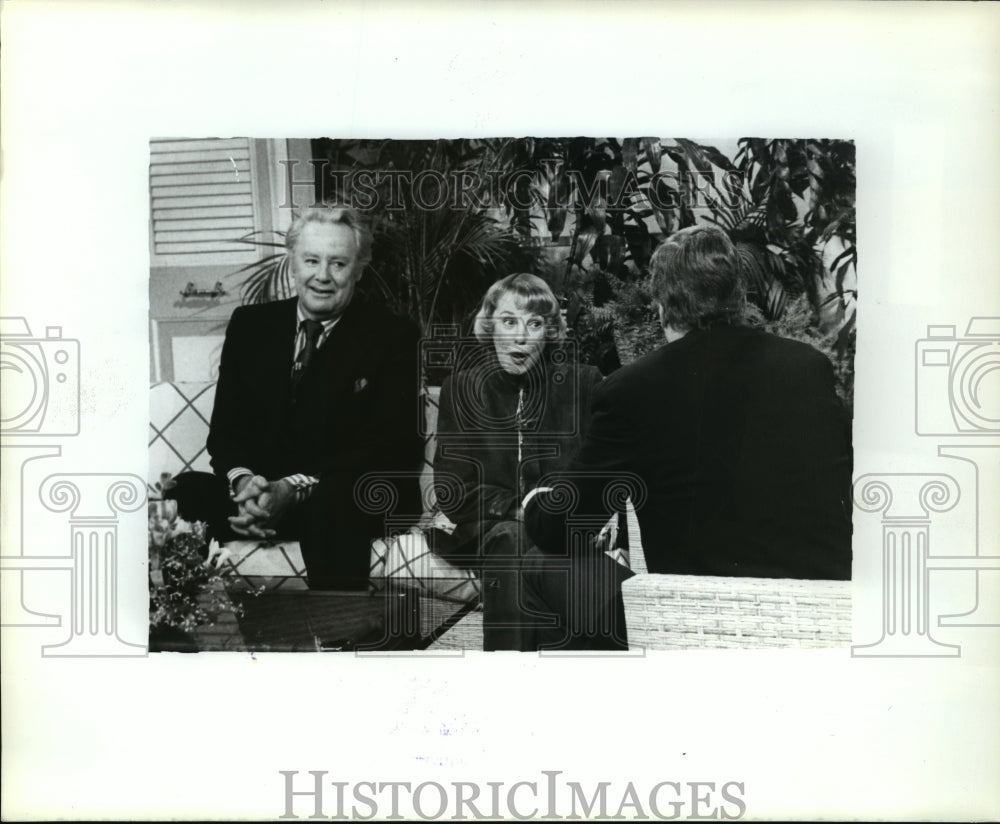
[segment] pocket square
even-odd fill
[[[362,377],[355,381],[353,390],[355,394],[365,389],[368,384],[367,378]]]

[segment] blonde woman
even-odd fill
[[[577,364],[565,342],[566,326],[557,300],[549,286],[539,277],[521,272],[494,282],[484,297],[473,326],[477,344],[462,349],[454,370],[442,386],[435,463],[435,475],[458,480],[459,493],[441,501],[441,508],[456,526],[452,534],[435,533],[435,551],[459,565],[481,569],[483,578],[484,649],[535,649],[532,626],[538,618],[522,610],[520,560],[529,548],[521,521],[520,501],[542,476],[565,466],[588,428],[591,395],[602,377],[596,368]]]

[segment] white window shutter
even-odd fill
[[[161,138],[151,140],[150,176],[152,253],[155,260],[195,264],[213,261],[237,263],[256,259],[259,251],[253,246],[234,241],[258,228],[255,218],[256,187],[253,151],[249,138],[215,139],[183,139]]]

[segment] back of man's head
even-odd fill
[[[660,304],[662,325],[682,330],[708,327],[717,323],[736,322],[742,317],[745,303],[745,293],[737,251],[727,234],[717,226],[699,225],[680,230],[662,242],[653,254],[650,264],[653,297]]]

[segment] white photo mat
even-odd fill
[[[914,399],[918,345],[931,325],[954,326],[959,341],[971,317],[1000,317],[1000,114],[1000,8],[986,4],[635,4],[455,5],[246,4],[26,2],[3,7],[2,315],[25,318],[37,340],[52,326],[79,344],[79,432],[4,443],[3,525],[4,597],[11,586],[40,616],[36,625],[2,628],[3,816],[8,820],[58,818],[276,818],[286,810],[284,771],[326,771],[325,781],[539,782],[548,770],[588,787],[611,781],[614,813],[629,781],[644,795],[658,782],[742,782],[747,818],[961,819],[1000,817],[995,778],[1000,768],[1000,626],[933,626],[934,638],[961,650],[953,657],[858,658],[845,651],[651,653],[626,659],[467,655],[463,658],[216,654],[145,656],[147,593],[144,507],[118,519],[116,631],[132,657],[61,657],[52,651],[69,639],[72,580],[57,558],[69,554],[70,516],[51,475],[78,478],[86,507],[118,479],[147,477],[149,359],[147,171],[151,136],[459,137],[485,135],[841,136],[857,142],[860,299],[854,440],[856,475],[950,475],[960,490],[959,504],[933,519],[933,544],[961,556],[999,556],[995,480],[968,459],[940,453],[958,441],[917,433]],[[877,642],[882,631],[881,515],[855,512],[855,644]],[[931,617],[970,609],[978,592],[967,571],[939,569],[930,576]],[[983,606],[999,600],[994,571],[978,574]],[[308,798],[294,807],[302,819],[313,813]],[[17,555],[40,559],[18,571]]]

